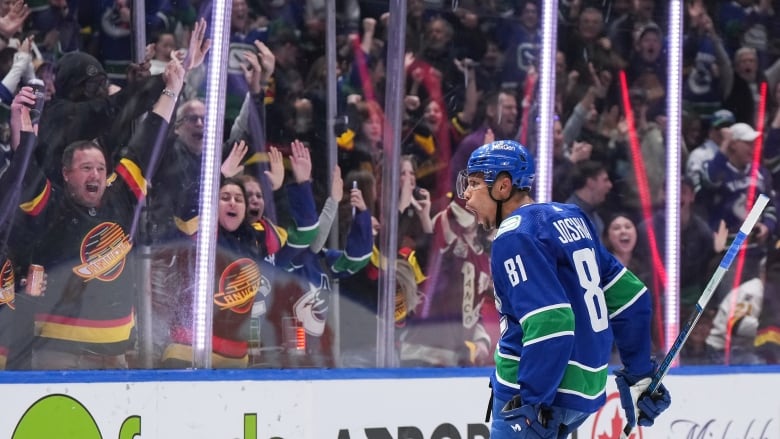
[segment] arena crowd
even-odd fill
[[[491,365],[500,329],[493,299],[489,257],[492,234],[482,229],[454,192],[454,182],[474,149],[492,140],[513,139],[536,155],[542,2],[531,0],[407,0],[407,17],[399,17],[381,0],[336,1],[336,96],[328,96],[325,0],[232,0],[219,187],[213,296],[212,365],[219,368],[376,367],[378,330],[393,327],[395,356],[400,366],[459,367]],[[199,0],[145,1],[145,25],[133,24],[133,4],[125,0],[3,0],[0,9],[0,365],[7,370],[54,369],[191,368],[200,197],[204,145],[206,74],[211,58],[211,3]],[[666,218],[667,94],[667,3],[653,0],[560,0],[558,13],[553,138],[552,201],[577,204],[585,211],[612,253],[648,285],[655,307],[653,335],[659,356],[664,354],[666,276],[663,263],[666,221],[680,221],[680,319],[687,318],[759,192],[771,197],[737,265],[724,278],[680,356],[682,364],[773,364],[780,361],[780,238],[776,211],[780,168],[780,22],[776,0],[686,0],[683,33],[680,218]],[[406,20],[402,126],[391,127],[402,149],[394,152],[384,137],[386,125],[386,74],[391,23]],[[392,268],[396,281],[394,323],[381,318],[380,273]],[[398,173],[397,211],[389,213],[383,180]],[[379,250],[384,221],[397,223],[396,248]],[[142,55],[133,50],[133,29],[144,29],[148,45]],[[337,165],[330,167],[328,144],[336,144]],[[336,121],[325,117],[330,100],[336,101]],[[389,170],[391,154],[400,154],[400,168]],[[386,266],[387,250],[395,254],[395,267]]]

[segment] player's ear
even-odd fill
[[[510,194],[512,189],[512,182],[510,176],[506,173],[501,173],[496,180],[496,186],[498,186],[499,193],[502,198],[504,198]]]

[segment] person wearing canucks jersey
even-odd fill
[[[458,179],[458,195],[466,201],[466,208],[475,213],[478,223],[489,229],[497,227],[491,254],[491,266],[501,333],[495,355],[496,369],[490,380],[493,388],[491,439],[516,438],[565,438],[604,404],[609,359],[613,341],[617,344],[623,365],[616,378],[623,408],[629,425],[651,426],[656,417],[670,405],[670,394],[662,384],[652,397],[646,391],[656,367],[651,355],[650,321],[652,312],[650,294],[640,280],[606,250],[592,224],[578,206],[559,203],[535,203],[530,193],[534,177],[534,160],[525,147],[516,142],[502,140],[483,145],[473,152]]]

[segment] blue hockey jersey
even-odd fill
[[[496,369],[493,379],[493,388],[499,397],[506,400],[519,393],[524,404],[556,406],[591,413],[604,404],[609,359],[614,337],[626,369],[632,374],[648,375],[652,372],[650,327],[651,323],[651,300],[646,288],[638,278],[624,267],[601,243],[594,227],[578,206],[559,203],[540,203],[521,206],[500,224],[492,249],[491,268],[494,281],[497,308],[500,314],[501,335],[495,355]]]

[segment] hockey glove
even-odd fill
[[[621,405],[624,410],[628,424],[633,428],[637,423],[637,413],[639,414],[638,419],[638,425],[647,427],[652,426],[656,417],[670,406],[671,398],[669,392],[661,382],[655,394],[650,395],[647,390],[651,382],[651,378],[632,375],[623,370],[615,371],[616,377],[616,382],[619,392],[621,401]]]
[[[504,422],[511,425],[516,434],[512,438],[525,439],[538,439],[557,438],[559,429],[562,419],[559,411],[551,408],[534,406],[527,404],[522,406],[518,395],[508,402],[501,412]]]

